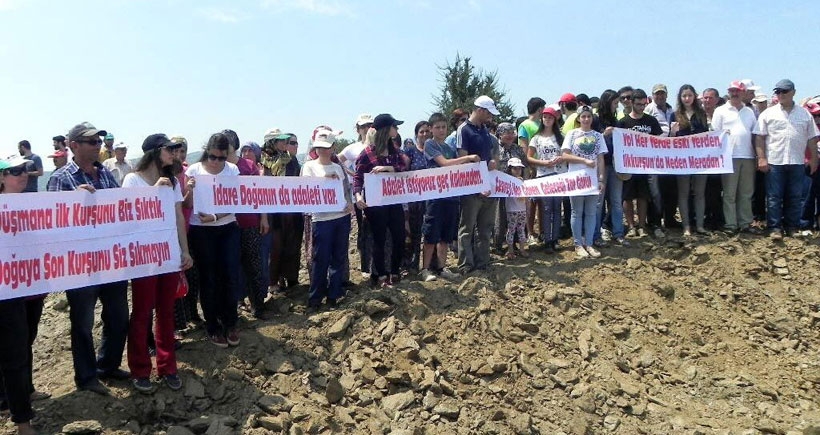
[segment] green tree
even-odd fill
[[[500,87],[497,71],[486,71],[473,65],[470,57],[462,57],[458,53],[453,63],[448,62],[443,66],[437,66],[440,76],[441,87],[439,96],[434,96],[433,101],[438,111],[448,116],[457,108],[462,108],[466,110],[472,110],[474,100],[479,96],[486,95],[493,99],[500,113],[496,118],[500,121],[509,121],[514,120],[514,108],[507,98],[505,90]]]

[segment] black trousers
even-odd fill
[[[0,301],[0,376],[13,423],[28,423],[33,417],[33,411],[31,407],[30,374],[30,364],[29,359],[30,351],[26,302],[23,298]]]

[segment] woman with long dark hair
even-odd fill
[[[354,191],[357,207],[362,209],[371,226],[374,239],[373,259],[376,276],[371,276],[371,283],[380,286],[389,286],[398,282],[400,278],[399,274],[405,237],[404,214],[401,204],[386,205],[369,207],[365,200],[364,173],[399,172],[404,171],[408,164],[407,159],[395,145],[394,140],[398,135],[398,126],[404,121],[398,121],[389,114],[380,114],[374,120],[373,126],[376,130],[373,144],[365,148],[356,161],[356,172],[354,176]],[[392,239],[392,251],[390,257],[390,273],[385,268],[385,247],[388,228]]]
[[[536,178],[552,176],[567,171],[567,166],[561,151],[561,146],[563,139],[557,120],[561,116],[555,109],[548,107],[542,110],[542,121],[536,134],[530,140],[527,152],[527,162],[536,169]],[[541,232],[547,254],[557,251],[561,225],[561,204],[563,197],[539,197],[537,202],[541,210]]]
[[[4,404],[11,414],[11,420],[17,427],[17,434],[37,434],[31,424],[34,415],[31,405],[33,390],[31,379],[32,369],[31,350],[42,310],[42,298],[39,302],[40,309],[32,330],[33,313],[30,312],[27,298],[16,298],[0,301],[0,382],[4,399]],[[25,190],[28,179],[26,168],[30,161],[16,156],[6,160],[0,160],[0,194],[19,194]]]
[[[617,124],[617,110],[619,101],[618,92],[607,88],[602,94],[599,101],[598,116],[599,132],[603,134],[608,153],[604,154],[605,178],[605,187],[598,204],[599,226],[601,226],[603,219],[602,208],[605,197],[608,201],[607,209],[609,213],[612,234],[612,238],[618,245],[628,246],[629,242],[625,238],[623,199],[623,193],[624,175],[615,172],[613,162],[613,131]]]
[[[156,310],[155,333],[157,374],[164,379],[169,388],[177,390],[183,386],[177,372],[175,353],[174,320],[174,301],[180,278],[178,271],[133,279],[131,284],[132,294],[132,310],[130,318],[128,340],[128,361],[134,388],[142,393],[152,393],[155,387],[149,379],[152,367],[147,340],[153,310]],[[183,194],[175,174],[181,163],[175,159],[174,150],[182,145],[173,143],[165,134],[153,134],[144,140],[142,147],[144,153],[134,172],[127,174],[123,180],[122,187],[127,188],[155,186],[164,186],[173,189],[175,205],[177,236],[181,251],[181,271],[190,268],[194,262],[189,254],[184,217],[182,211]]]
[[[672,117],[672,124],[670,130],[670,136],[687,136],[707,132],[708,128],[707,115],[705,110],[697,98],[697,93],[692,85],[684,84],[678,92],[676,110]],[[684,230],[683,235],[687,237],[691,235],[690,211],[689,204],[690,192],[694,190],[694,199],[696,227],[695,231],[699,234],[708,234],[704,227],[705,209],[705,194],[707,179],[707,175],[678,175],[676,179],[678,188],[678,205]]]
[[[189,235],[193,256],[198,265],[200,285],[200,300],[205,320],[206,331],[211,342],[218,347],[239,346],[240,340],[236,326],[238,320],[237,309],[237,299],[240,267],[239,260],[240,255],[239,244],[240,233],[234,213],[223,213],[211,214],[200,212],[191,215]],[[205,147],[200,161],[189,166],[186,172],[188,179],[186,187],[192,195],[198,176],[239,176],[239,171],[235,164],[227,162],[231,146],[229,138],[220,132],[210,137]]]

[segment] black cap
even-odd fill
[[[65,136],[61,135],[57,135],[52,138],[53,141],[61,142],[65,142],[66,139]]]
[[[142,144],[142,148],[143,152],[148,152],[152,150],[161,148],[167,146],[174,146],[175,144],[169,139],[167,135],[159,133],[157,134],[153,134],[147,137]]]
[[[384,127],[393,126],[397,126],[403,124],[404,121],[399,121],[394,118],[389,114],[379,114],[374,118],[373,123],[373,128],[380,129]]]

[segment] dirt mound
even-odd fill
[[[455,282],[418,282],[414,276],[391,289],[354,288],[338,309],[309,316],[304,315],[305,289],[268,301],[273,311],[280,313],[267,321],[242,320],[241,346],[227,350],[215,349],[199,330],[188,334],[178,356],[185,388],[175,393],[164,387],[151,397],[139,394],[126,383],[112,383],[115,396],[109,399],[73,389],[68,318],[62,294],[49,296],[35,351],[35,385],[54,396],[36,403],[38,426],[46,433],[121,433],[214,434],[248,433],[390,433],[401,434],[476,433],[521,434],[648,433],[784,433],[820,433],[820,327],[820,262],[818,242],[789,239],[779,245],[762,238],[712,236],[687,242],[672,240],[660,244],[646,238],[627,248],[607,248],[602,259],[577,261],[568,246],[558,255],[533,254],[530,258],[495,263],[490,270]],[[3,433],[11,433],[12,425],[6,421]]]

